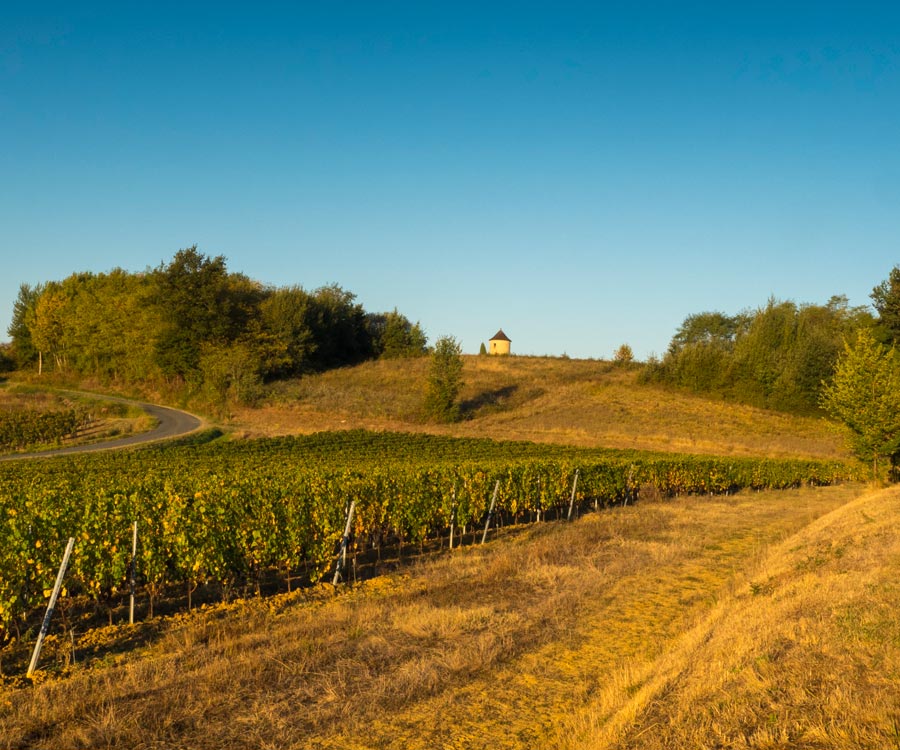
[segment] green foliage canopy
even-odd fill
[[[414,324],[407,318],[398,312],[396,308],[391,312],[385,314],[369,316],[369,326],[375,345],[376,352],[380,358],[389,359],[417,357],[425,355],[427,351],[425,334],[418,322]]]
[[[17,297],[14,303],[11,321],[7,331],[11,339],[15,359],[18,366],[23,367],[35,361],[38,356],[38,351],[33,342],[31,332],[37,302],[44,288],[40,284],[33,287],[24,283],[20,285]]]
[[[861,330],[853,344],[846,344],[843,354],[838,359],[833,379],[825,387],[822,394],[822,404],[830,414],[846,424],[851,429],[853,450],[860,459],[872,462],[873,478],[878,476],[879,461],[895,461],[900,449],[900,361],[895,347],[888,349],[878,343],[870,330]]]
[[[872,316],[863,308],[850,308],[846,297],[834,296],[826,305],[798,304],[770,299],[765,307],[731,316],[715,311],[688,316],[676,333],[663,360],[650,365],[643,376],[644,380],[668,383],[700,393],[717,393],[759,406],[794,411],[811,411],[817,409],[823,381],[830,378],[845,337],[864,327],[872,327]]]
[[[873,289],[871,296],[875,308],[879,316],[879,324],[882,330],[885,340],[895,344],[900,343],[900,266],[895,266],[891,271],[887,279]]]
[[[453,336],[443,336],[437,340],[432,352],[426,391],[425,408],[429,416],[441,422],[451,422],[458,421],[460,417],[460,409],[457,398],[462,386],[462,376],[463,362],[461,356],[461,346]]]
[[[224,256],[209,257],[193,246],[178,251],[170,262],[137,274],[117,269],[104,274],[76,273],[60,281],[20,287],[9,330],[17,366],[30,366],[125,383],[165,381],[169,387],[203,394],[216,409],[256,399],[261,382],[356,363],[377,356],[413,356],[425,353],[425,333],[400,313],[370,314],[357,302],[354,294],[334,284],[309,292],[296,285],[279,288],[266,287],[242,274],[229,272]]]

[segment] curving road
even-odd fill
[[[115,397],[101,396],[105,400],[136,405],[158,420],[158,424],[153,430],[124,437],[97,443],[62,448],[30,453],[14,454],[0,457],[0,461],[5,461],[32,458],[39,458],[78,453],[92,452],[122,448],[169,439],[186,435],[197,430],[203,425],[203,421],[195,415],[172,408]],[[88,394],[94,396],[99,394]]]

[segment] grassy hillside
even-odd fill
[[[115,746],[220,748],[255,746],[289,748],[657,748],[738,747],[864,748],[896,746],[899,722],[900,634],[894,614],[900,602],[896,577],[900,548],[892,527],[900,509],[900,490],[865,494],[860,487],[844,487],[653,502],[588,515],[573,524],[540,524],[485,546],[467,547],[332,595],[330,587],[208,609],[174,621],[100,631],[91,641],[105,662],[69,668],[70,679],[0,695],[0,746],[42,748]],[[70,660],[68,643],[50,643],[46,659]],[[123,648],[134,649],[127,659],[115,654]]]
[[[424,430],[446,434],[537,441],[596,447],[609,447],[731,455],[760,455],[776,457],[846,458],[843,431],[827,419],[793,416],[637,384],[637,368],[621,368],[607,362],[553,358],[467,356],[465,360],[462,402],[465,421],[453,426],[429,425],[422,417],[423,392],[429,359],[376,361],[276,385],[265,408],[237,410],[232,425],[247,436],[291,434],[356,427],[392,430]]]

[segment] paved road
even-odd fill
[[[28,458],[39,458],[78,453],[92,452],[122,448],[173,438],[188,434],[200,428],[203,424],[201,419],[189,413],[175,409],[116,397],[100,396],[96,394],[89,394],[111,401],[136,405],[158,420],[158,425],[153,430],[103,442],[30,453],[16,454],[0,457],[0,461],[14,460]]]

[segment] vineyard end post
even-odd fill
[[[61,563],[48,606],[37,640],[27,672],[26,677],[30,678],[36,669],[42,646],[43,641],[49,630],[50,622],[62,584],[68,564],[74,546],[75,538],[69,538],[65,552]]]
[[[351,527],[355,511],[355,500],[350,503],[344,534],[342,538],[333,580],[335,587],[340,579],[346,559],[346,554],[350,536]]]
[[[494,510],[499,488],[500,480],[497,480],[494,489],[490,506],[485,524],[484,531],[482,537],[481,544],[485,544]]]
[[[573,481],[572,491],[570,501],[570,505],[568,511],[567,520],[570,521],[572,520],[577,487],[579,476],[579,470],[576,469]]]

